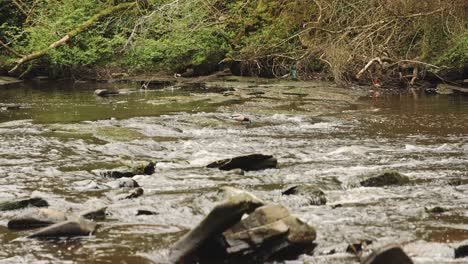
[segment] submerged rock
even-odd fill
[[[262,169],[277,168],[277,161],[274,157],[270,155],[256,154],[250,154],[252,155],[241,156],[229,159],[220,160],[209,164],[206,168],[217,168],[221,170],[226,170],[241,169],[247,171],[264,170]]]
[[[125,166],[117,168],[111,170],[107,170],[99,171],[99,174],[104,177],[120,179],[118,178],[128,178],[132,177],[136,175],[150,175],[154,173],[156,163],[154,162],[141,161],[143,162],[138,162],[134,164],[131,166]]]
[[[119,94],[119,91],[115,91],[104,89],[98,89],[94,91],[94,94],[101,97],[105,97],[114,96]]]
[[[379,174],[373,175],[372,175],[366,179],[360,182],[361,185],[367,187],[381,187],[393,185],[403,185],[409,183],[409,178],[406,176],[401,174],[397,171],[389,170],[378,173]]]
[[[306,197],[310,202],[310,205],[325,205],[327,201],[325,193],[319,188],[315,186],[307,185],[295,185],[289,187],[281,193],[283,194],[281,195],[298,195]]]
[[[61,222],[66,221],[67,219],[66,215],[62,212],[51,209],[43,208],[32,213],[22,216],[13,219],[8,222],[8,229],[22,230],[31,229],[49,226]]]
[[[170,261],[175,263],[262,263],[270,259],[281,259],[287,256],[292,256],[296,257],[314,247],[313,241],[316,237],[315,229],[294,216],[283,206],[276,204],[266,204],[251,194],[237,189],[228,188],[229,193],[227,198],[213,209],[204,220],[187,234],[173,246],[170,252]],[[244,213],[249,215],[243,218]]]
[[[224,201],[214,207],[208,215],[194,228],[171,247],[169,255],[169,260],[174,263],[189,263],[195,259],[197,251],[203,246],[203,244],[214,237],[218,236],[227,229],[239,221],[244,214],[252,211],[265,203],[250,193],[228,187],[221,189],[225,192],[225,197]]]
[[[120,198],[120,200],[127,199],[131,199],[139,197],[143,195],[144,194],[144,190],[142,188],[138,188],[136,189],[127,195],[124,196]]]
[[[139,209],[138,211],[137,209],[136,216],[145,215],[159,215],[157,214],[159,213],[148,210],[143,209]]]
[[[362,239],[364,240],[357,241],[350,244],[348,246],[346,249],[346,252],[349,253],[359,256],[361,255],[363,250],[369,245],[372,244],[372,241],[367,239]]]
[[[32,235],[28,236],[28,238],[55,238],[68,237],[66,238],[81,236],[86,236],[90,235],[94,232],[96,228],[96,224],[92,222],[88,221],[84,219],[79,219],[75,221],[68,221],[55,224],[40,230]]]
[[[117,178],[115,179],[127,177],[129,178],[135,176],[136,174],[133,170],[132,168],[126,167],[121,167],[110,170],[106,170],[102,171],[99,172],[101,176],[108,178]]]
[[[448,211],[448,210],[439,206],[435,206],[437,207],[429,208],[425,208],[425,211],[428,213],[436,214],[440,214]]]
[[[81,214],[81,218],[82,217],[89,220],[104,220],[106,216],[106,213],[107,207],[102,207],[104,208],[95,209],[87,211]]]
[[[4,211],[22,209],[28,207],[45,207],[49,206],[48,202],[47,201],[43,199],[38,197],[33,197],[35,198],[22,199],[14,201],[12,201],[0,202],[0,211]]]
[[[388,245],[374,252],[368,256],[361,260],[361,264],[413,264],[413,262],[407,254],[403,250],[400,246],[396,245]]]
[[[138,183],[138,182],[133,179],[129,178],[121,178],[114,181],[107,183],[106,185],[113,189],[124,188],[135,188],[140,187]]]

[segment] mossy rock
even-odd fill
[[[110,141],[129,141],[146,138],[146,136],[137,131],[136,131],[132,129],[119,127],[109,126],[106,126],[102,127],[98,127],[96,130],[96,137],[105,140]]]
[[[395,186],[399,186],[404,185],[409,183],[409,178],[406,176],[402,174],[397,171],[391,170],[388,170],[381,172],[369,176],[365,178],[367,179],[361,181],[360,184],[365,187],[374,187]]]

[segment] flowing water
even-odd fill
[[[0,88],[0,104],[20,104],[20,109],[0,109],[0,200],[36,196],[46,198],[52,207],[72,215],[93,208],[107,206],[109,215],[94,236],[72,240],[42,241],[24,239],[32,231],[11,231],[5,228],[9,219],[33,208],[0,213],[0,263],[163,263],[169,246],[204,217],[215,204],[216,191],[222,186],[232,186],[248,190],[265,200],[283,204],[302,219],[318,229],[317,247],[313,256],[305,255],[289,263],[353,263],[355,259],[344,251],[348,241],[371,239],[373,249],[388,243],[400,243],[416,263],[468,263],[468,259],[454,259],[453,248],[468,237],[468,98],[460,96],[389,96],[375,100],[358,98],[363,94],[353,89],[343,90],[319,83],[227,83],[217,84],[228,88],[222,93],[170,88],[154,91],[139,91],[108,98],[93,96],[93,90],[104,85],[100,84],[58,82],[42,82]],[[116,200],[117,195],[130,190],[96,190],[89,188],[110,181],[96,174],[96,169],[111,168],[132,160],[153,160],[158,161],[154,175],[133,177],[146,191],[142,197],[129,200]],[[209,163],[216,160],[251,153],[273,154],[278,160],[279,168],[241,174],[204,168]],[[412,184],[387,188],[360,187],[358,183],[362,176],[383,169],[394,169],[409,176]],[[300,183],[315,185],[325,191],[328,205],[312,206],[302,197],[282,196],[280,192],[290,185]],[[242,124],[228,118],[233,113],[244,113],[252,119],[252,123]],[[428,213],[425,209],[440,206],[448,210],[441,214]],[[153,210],[157,215],[135,216],[138,209]],[[122,89],[132,85],[119,84]],[[326,254],[334,249],[336,254]]]

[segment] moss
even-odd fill
[[[409,178],[406,176],[401,174],[397,171],[391,170],[386,170],[369,176],[364,180],[360,182],[361,185],[367,187],[381,187],[393,185],[403,185],[409,183]]]
[[[98,127],[96,130],[96,137],[101,138],[105,140],[118,141],[128,141],[145,138],[145,136],[139,132],[136,131],[132,129],[126,128],[107,126],[103,127]]]

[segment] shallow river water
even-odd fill
[[[167,87],[157,91],[137,91],[108,98],[100,98],[93,94],[94,89],[113,86],[100,84],[59,82],[41,82],[0,88],[0,105],[19,104],[19,109],[1,108],[0,116],[0,200],[36,196],[46,198],[51,207],[72,215],[89,209],[107,206],[109,214],[94,236],[75,240],[41,241],[24,239],[32,231],[11,231],[6,228],[8,220],[31,209],[0,212],[0,263],[164,263],[168,247],[204,217],[214,205],[216,192],[222,186],[232,186],[248,190],[267,201],[282,203],[302,219],[317,228],[317,246],[313,256],[303,255],[291,263],[356,263],[352,255],[345,253],[347,243],[360,239],[371,239],[373,249],[389,243],[400,243],[416,263],[468,263],[468,259],[454,259],[453,248],[468,238],[468,98],[460,96],[390,96],[372,100],[359,90],[342,90],[325,83],[286,83],[226,82],[211,85],[223,87],[221,93],[210,93],[210,89],[203,90]],[[129,190],[93,190],[86,187],[110,181],[97,174],[95,170],[116,167],[127,161],[157,160],[156,172],[152,175],[133,177],[145,191],[144,196],[130,200],[116,200],[119,194]],[[243,175],[204,168],[211,161],[252,153],[272,154],[278,159],[279,168],[247,173]],[[383,169],[396,169],[411,179],[410,185],[383,188],[359,187],[361,176]],[[315,185],[325,191],[328,204],[313,207],[300,197],[282,196],[281,192],[287,186],[300,183]],[[253,122],[244,124],[229,119],[232,113],[241,113],[250,117]],[[437,206],[447,209],[443,214],[431,214],[425,210]],[[138,209],[153,210],[157,215],[135,216]],[[119,88],[135,88],[131,85],[119,84]],[[335,254],[325,254],[334,248]]]

